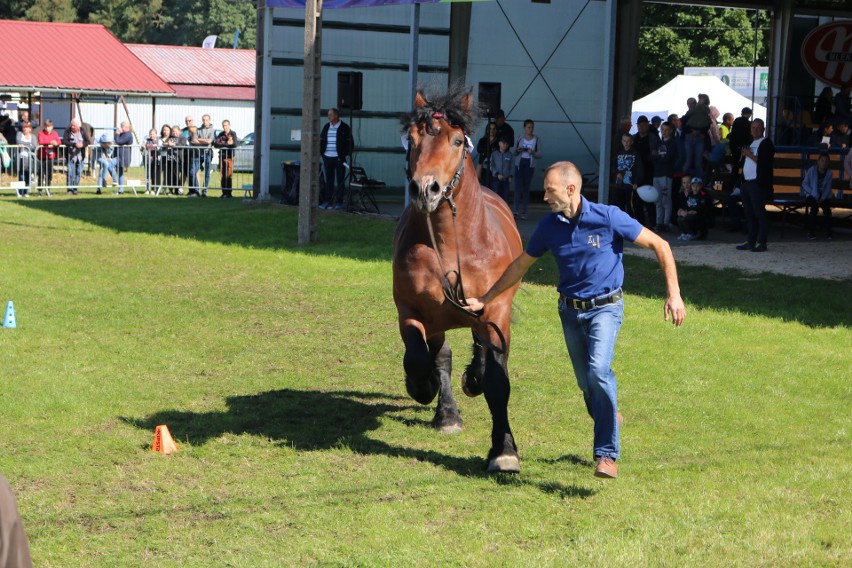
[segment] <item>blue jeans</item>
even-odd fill
[[[193,192],[198,192],[198,174],[201,162],[200,150],[193,148],[190,160],[189,177],[189,189]]]
[[[203,189],[205,193],[209,186],[211,166],[212,155],[212,151],[208,150],[204,150],[201,159],[201,164],[203,165],[204,173],[204,180]]]
[[[583,394],[587,410],[594,422],[594,455],[611,457],[616,460],[620,455],[620,434],[616,416],[617,410],[617,386],[612,364],[617,336],[623,319],[623,299],[615,303],[586,310],[576,310],[567,301],[559,300],[559,312],[565,340],[578,385]]]
[[[333,202],[340,206],[345,205],[344,201],[345,193],[344,179],[345,175],[345,158],[337,157],[329,157],[323,155],[322,157],[326,186],[326,194],[328,198],[327,204],[330,206]]]
[[[534,171],[534,168],[531,168],[531,159],[520,159],[516,168],[514,204],[514,214],[526,214],[528,208],[530,187]]]
[[[491,189],[498,195],[508,204],[509,200],[509,182],[507,178],[500,180],[494,175],[491,180]]]
[[[703,154],[705,147],[705,143],[703,134],[699,132],[693,131],[686,135],[685,142],[686,159],[683,168],[683,172],[691,176],[703,176]]]
[[[745,180],[740,184],[741,192],[741,196],[748,233],[747,241],[752,244],[766,244],[768,235],[768,218],[765,207],[767,202],[767,191],[758,185],[756,181],[751,181]]]
[[[97,186],[100,189],[104,187],[107,173],[109,173],[114,183],[117,182],[118,178],[116,171],[116,162],[115,158],[110,158],[102,154],[97,160],[100,167],[99,170]]]
[[[83,167],[83,159],[76,160],[74,159],[70,159],[67,164],[67,185],[70,190],[75,190],[79,185]]]

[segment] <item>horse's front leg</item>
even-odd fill
[[[443,433],[452,434],[460,432],[464,426],[452,393],[451,377],[452,373],[452,353],[443,333],[427,341],[434,357],[433,378],[439,382],[438,405],[431,425]]]
[[[519,473],[520,467],[517,450],[508,419],[508,403],[510,395],[510,383],[507,370],[508,353],[499,354],[488,347],[485,356],[486,360],[483,381],[484,395],[492,416],[492,446],[489,452],[487,470],[493,472]]]
[[[427,343],[422,326],[414,322],[409,322],[402,330],[402,335],[405,346],[405,353],[403,361],[406,378],[406,390],[413,399],[421,404],[430,404],[438,395],[438,403],[432,425],[443,433],[455,433],[461,430],[463,424],[455,401],[452,395],[451,386],[452,354],[443,334],[432,338]]]

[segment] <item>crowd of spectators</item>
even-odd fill
[[[108,129],[95,139],[93,127],[76,118],[72,118],[61,137],[56,131],[52,120],[48,119],[37,133],[38,121],[23,104],[18,111],[18,120],[13,122],[7,111],[0,111],[0,172],[14,176],[22,183],[16,190],[18,197],[28,198],[33,185],[41,196],[44,191],[49,195],[54,182],[54,173],[61,164],[66,174],[65,188],[69,195],[77,195],[83,175],[96,177],[96,194],[103,194],[111,183],[118,195],[124,193],[135,147],[141,152],[144,171],[146,193],[184,195],[184,187],[189,197],[206,197],[214,164],[214,149],[219,149],[219,167],[223,199],[232,197],[235,148],[241,143],[237,133],[231,130],[229,120],[222,121],[222,130],[217,130],[212,124],[210,115],[204,114],[201,126],[196,126],[192,116],[185,116],[186,127],[163,125],[158,133],[152,128],[144,140],[139,140],[129,121],[123,121],[117,129]]]

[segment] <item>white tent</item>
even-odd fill
[[[674,113],[681,117],[687,110],[686,100],[691,97],[696,98],[700,92],[709,95],[711,106],[715,106],[721,113],[717,121],[721,122],[721,116],[727,112],[732,113],[735,118],[740,116],[743,107],[750,107],[753,111],[753,118],[761,118],[766,122],[767,108],[758,104],[752,104],[751,100],[741,95],[726,85],[716,76],[693,76],[679,75],[660,88],[646,96],[633,102],[632,107],[632,123],[636,125],[636,119],[641,115],[645,115],[650,119],[656,115],[666,120],[669,114]]]

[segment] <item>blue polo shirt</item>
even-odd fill
[[[548,250],[552,252],[559,270],[560,278],[557,290],[566,296],[585,300],[609,294],[622,286],[624,277],[622,260],[624,239],[634,242],[644,227],[617,207],[591,203],[581,195],[581,211],[575,223],[560,213],[550,213],[540,221],[526,248],[527,255],[538,258]]]

